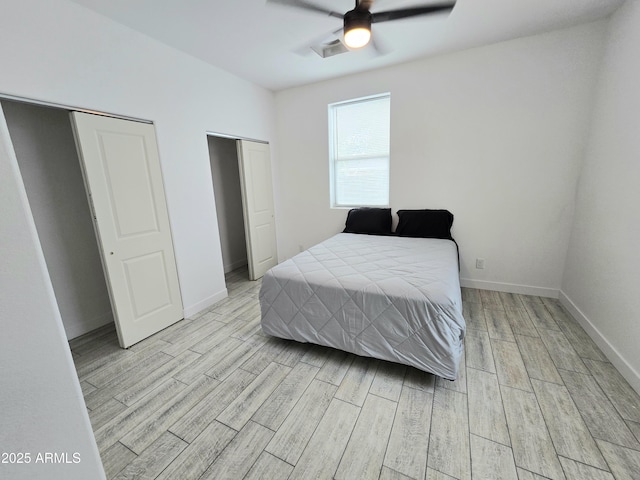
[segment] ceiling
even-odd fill
[[[107,17],[224,70],[274,91],[357,72],[378,68],[436,54],[469,48],[589,22],[607,16],[620,6],[624,0],[458,0],[451,14],[437,14],[374,24],[372,30],[374,38],[386,53],[380,54],[370,47],[323,59],[310,49],[310,45],[331,38],[331,33],[341,28],[341,20],[321,14],[274,4],[267,4],[265,0],[71,0]],[[372,12],[436,3],[442,0],[374,0]],[[353,8],[353,0],[306,0],[333,11],[344,12]]]

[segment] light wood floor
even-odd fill
[[[554,300],[463,288],[465,316],[468,325],[464,363],[459,379],[452,383],[404,366],[263,336],[259,326],[258,283],[245,280],[245,271],[228,275],[229,297],[212,308],[175,325],[125,351],[119,348],[113,328],[105,328],[69,342],[108,479],[205,479],[427,479],[431,480],[500,479],[636,480],[640,478],[640,399],[574,320]]]

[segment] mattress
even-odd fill
[[[265,274],[259,295],[261,310],[261,325],[265,333],[276,337],[327,346],[356,354],[405,364],[450,380],[455,380],[464,346],[465,322],[463,317],[456,244],[452,240],[350,234],[340,233],[274,267]]]

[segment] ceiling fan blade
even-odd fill
[[[385,42],[381,40],[379,35],[377,33],[371,37],[370,43],[373,48],[378,56],[384,56],[392,51]]]
[[[267,3],[277,4],[306,10],[324,14],[330,16],[342,19],[343,18],[343,14],[325,9],[325,8],[303,0],[267,0]]]
[[[372,23],[376,23],[423,15],[444,11],[449,11],[453,9],[455,2],[452,3],[442,4],[419,7],[414,7],[402,9],[394,10],[372,13]]]

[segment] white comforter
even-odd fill
[[[464,346],[465,322],[463,318],[456,244],[451,240],[362,235],[341,233],[274,267],[264,276],[260,293],[263,332],[277,337],[327,346],[357,354],[406,364],[448,379],[455,379]]]

